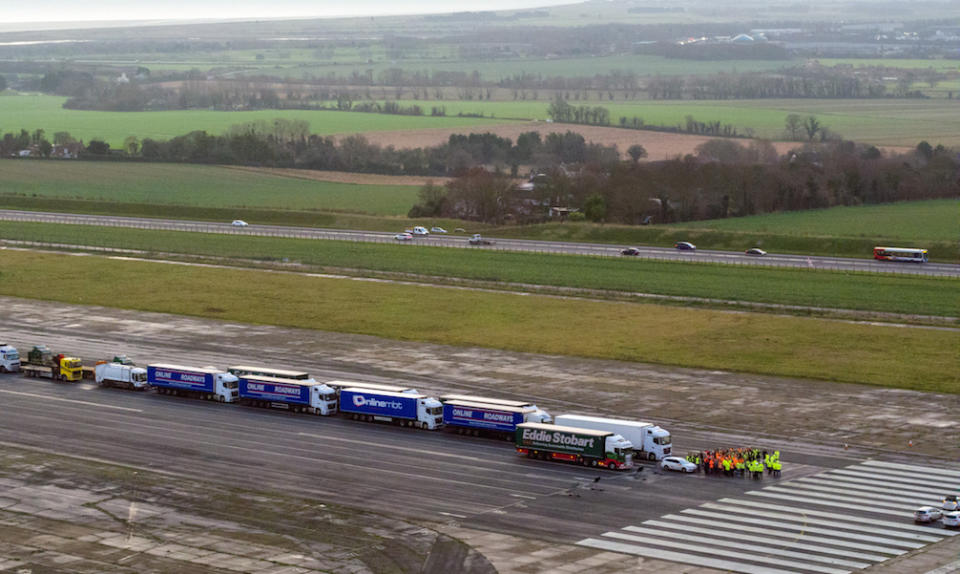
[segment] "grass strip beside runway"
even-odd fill
[[[0,239],[32,241],[277,262],[285,260],[324,268],[365,270],[504,283],[516,283],[677,296],[703,297],[727,300],[895,313],[960,317],[959,279],[876,273],[853,273],[786,268],[766,268],[703,263],[669,262],[628,258],[489,251],[485,249],[427,247],[416,244],[382,244],[342,241],[280,238],[37,223],[1,222]]]
[[[907,389],[959,393],[960,334],[950,331],[905,328],[819,319],[688,309],[654,305],[593,301],[315,277],[250,270],[232,270],[7,250],[0,253],[0,295],[223,319],[236,322],[267,324],[379,336],[393,339],[631,361],[863,383]]]

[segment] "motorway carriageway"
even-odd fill
[[[200,222],[177,220],[72,214],[61,214],[8,210],[0,210],[0,220],[135,228],[146,229],[309,239],[318,239],[414,245],[423,245],[508,251],[620,257],[621,246],[598,244],[510,239],[496,239],[493,246],[470,246],[465,236],[438,235],[434,234],[428,237],[415,237],[413,241],[399,242],[394,239],[394,233],[265,225],[233,226],[229,223]],[[939,263],[915,264],[877,261],[873,259],[859,259],[781,254],[771,254],[761,257],[752,257],[739,252],[700,250],[693,252],[678,251],[672,248],[648,247],[637,247],[641,253],[638,258],[671,261],[690,261],[731,264],[847,271],[888,272],[907,274],[960,277],[960,265]]]

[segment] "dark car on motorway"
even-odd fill
[[[625,256],[639,256],[641,252],[640,251],[640,250],[636,248],[631,247],[629,248],[622,249],[620,253]]]
[[[675,242],[674,246],[677,250],[686,251],[696,251],[696,246],[689,242],[683,241]]]

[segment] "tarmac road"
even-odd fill
[[[268,225],[250,225],[246,227],[235,227],[228,223],[199,222],[145,218],[49,213],[9,210],[0,210],[0,220],[75,224],[228,234],[389,243],[397,243],[393,233],[323,229]],[[678,251],[672,248],[638,247],[641,253],[637,258],[677,261],[692,261],[761,266],[842,270],[944,276],[960,276],[960,265],[939,263],[915,264],[876,261],[868,258],[858,259],[780,254],[769,254],[763,257],[751,257],[739,252],[700,250],[693,252]],[[621,257],[620,250],[625,246],[564,242],[490,238],[496,242],[491,246],[471,246],[463,236],[433,234],[428,237],[417,237],[404,244],[513,251]]]

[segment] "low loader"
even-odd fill
[[[633,467],[633,445],[619,434],[611,432],[539,423],[523,423],[518,425],[515,434],[515,444],[518,454],[533,458],[562,461],[595,467],[599,466],[619,470],[625,470]]]
[[[47,378],[63,382],[75,382],[83,379],[83,367],[81,358],[67,356],[63,354],[54,354],[45,346],[41,345],[35,347],[28,353],[27,362],[21,365],[21,370],[27,377],[42,378]]]

